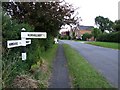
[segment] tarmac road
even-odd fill
[[[118,87],[118,50],[108,49],[110,48],[105,48],[97,46],[89,45],[90,44],[85,44],[80,42],[68,40],[61,40],[62,43],[65,43],[70,45],[70,46],[78,51],[92,66],[105,77],[112,86],[117,87]]]

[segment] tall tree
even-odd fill
[[[72,6],[67,3],[63,4],[63,0],[62,2],[33,2],[35,3],[31,2],[9,2],[9,3],[7,2],[3,3],[3,7],[6,11],[7,9],[8,14],[12,16],[13,19],[15,19],[19,20],[19,23],[26,22],[35,27],[35,31],[46,31],[47,33],[53,35],[51,36],[56,36],[62,25],[69,24],[76,24],[76,22],[75,17],[72,17],[73,13],[74,15],[74,10],[73,6]]]
[[[102,16],[98,16],[95,18],[95,22],[96,24],[102,32],[106,31],[104,30],[113,31],[112,25],[113,27],[113,22],[107,18],[105,18]]]

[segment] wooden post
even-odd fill
[[[22,60],[26,60],[26,38],[21,36],[22,48]],[[22,28],[22,32],[25,32],[25,28]]]

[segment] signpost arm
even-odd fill
[[[26,60],[26,38],[21,36],[22,49],[22,60]],[[25,30],[26,29],[22,28],[22,32],[25,32]]]

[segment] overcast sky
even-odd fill
[[[100,16],[98,15],[105,17],[106,19],[106,17],[113,21],[117,20],[118,18],[118,3],[120,0],[64,0],[67,2],[71,4],[75,7],[79,7],[79,9],[77,11],[79,12],[79,16],[82,18],[81,25],[87,25],[94,26],[95,24],[94,20],[96,16]]]
[[[78,16],[82,18],[82,21],[80,23],[81,25],[94,26],[95,26],[95,22],[94,20],[96,16],[102,16],[106,18],[108,18],[113,21],[117,20],[118,18],[118,3],[120,0],[64,0],[67,2],[71,4],[76,8],[79,7],[79,9],[77,10],[79,13],[79,15]],[[70,27],[69,26],[65,26],[66,29],[61,29],[60,33],[61,31],[65,31],[67,30],[68,32],[68,28],[70,31]]]

